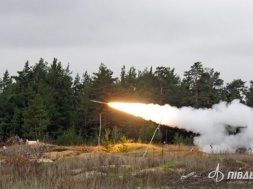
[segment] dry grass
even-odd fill
[[[86,188],[109,189],[113,188],[117,189],[152,188],[214,188],[252,188],[251,183],[240,184],[236,183],[228,184],[225,180],[217,184],[212,180],[207,178],[208,173],[214,169],[219,162],[222,171],[230,171],[239,169],[252,171],[253,159],[251,155],[241,154],[214,154],[208,155],[204,153],[200,152],[196,149],[192,152],[190,151],[191,147],[168,145],[161,146],[153,145],[149,146],[145,144],[135,143],[127,143],[123,151],[121,143],[110,147],[110,153],[102,147],[94,147],[80,146],[64,147],[49,145],[39,145],[31,147],[27,146],[14,146],[0,152],[1,163],[0,164],[0,188],[23,189],[35,188],[38,189],[80,189]],[[55,161],[52,163],[45,163],[45,161],[37,161],[41,158],[50,158]],[[186,179],[179,179],[186,175],[195,171],[195,175]],[[148,147],[149,149],[145,157],[142,157],[144,152]]]

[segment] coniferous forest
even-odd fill
[[[253,106],[253,81],[250,81],[250,86],[246,87],[246,82],[238,78],[226,84],[220,76],[220,73],[213,68],[205,68],[201,62],[195,62],[184,74],[183,78],[180,78],[173,68],[167,67],[147,68],[141,71],[137,70],[133,67],[127,70],[123,65],[119,78],[113,77],[113,71],[108,68],[102,62],[97,72],[90,75],[84,71],[83,75],[77,75],[73,78],[69,66],[64,68],[59,61],[55,58],[50,64],[42,59],[31,67],[27,61],[22,70],[17,72],[17,75],[11,76],[7,70],[5,72],[0,82],[1,93],[0,94],[0,141],[4,141],[10,137],[17,135],[25,139],[39,139],[43,141],[64,145],[73,144],[97,144],[101,114],[102,132],[102,136],[109,134],[112,142],[118,142],[122,136],[135,141],[148,142],[150,139],[157,125],[151,122],[145,121],[139,118],[120,112],[102,104],[97,104],[89,101],[93,99],[106,102],[115,101],[153,103],[162,105],[167,104],[178,107],[187,106],[191,106],[195,108],[210,108],[212,105],[222,101],[230,102],[235,99],[240,99],[241,102],[249,106]],[[172,143],[177,136],[189,137],[198,133],[191,133],[184,130],[162,126],[159,133],[156,138],[156,142],[163,142]]]

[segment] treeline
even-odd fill
[[[0,83],[2,91],[0,95],[0,141],[4,141],[11,136],[17,135],[23,138],[34,139],[38,139],[61,144],[69,144],[88,143],[95,144],[97,140],[101,114],[102,130],[110,129],[110,137],[116,142],[123,136],[144,142],[150,139],[156,125],[153,123],[145,121],[139,118],[133,117],[112,109],[104,105],[96,104],[89,100],[94,99],[106,102],[113,101],[140,102],[146,103],[167,104],[179,107],[186,106],[191,106],[197,108],[209,108],[220,101],[225,101],[230,102],[235,99],[239,99],[243,103],[253,107],[253,81],[250,81],[250,88],[245,85],[246,82],[240,79],[236,79],[226,85],[220,77],[220,73],[211,68],[204,68],[201,62],[196,62],[185,72],[182,79],[176,74],[174,68],[166,67],[149,68],[142,71],[137,71],[133,66],[127,70],[123,65],[119,79],[113,76],[113,72],[102,63],[97,72],[90,75],[86,72],[81,76],[77,74],[74,79],[68,65],[65,69],[57,59],[50,64],[41,59],[34,66],[30,66],[28,61],[25,64],[23,70],[17,72],[17,76],[10,76],[6,70]],[[185,136],[192,134],[182,130],[162,127],[158,141],[172,142],[175,134]]]

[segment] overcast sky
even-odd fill
[[[65,67],[69,62],[70,68],[74,74],[78,73],[83,74],[86,70],[90,74],[97,72],[101,61],[114,72],[115,77],[119,76],[121,69],[125,64],[127,70],[133,66],[138,70],[153,66],[153,68],[160,66],[175,68],[176,73],[182,76],[184,71],[188,71],[194,62],[201,61],[205,67],[213,68],[221,73],[221,78],[228,82],[238,78],[248,81],[253,79],[253,0],[247,0],[123,0],[42,0],[1,0],[0,13],[0,74],[7,70],[13,75],[24,67],[25,61],[29,61],[30,65],[34,65],[41,57],[50,64],[55,56]]]

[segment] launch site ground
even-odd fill
[[[224,153],[218,154],[207,154],[200,151],[195,146],[171,145],[151,145],[139,143],[133,143],[117,144],[106,146],[59,146],[48,144],[41,143],[34,145],[17,145],[9,146],[5,149],[1,149],[0,154],[0,188],[11,189],[81,189],[85,188],[90,189],[113,189],[111,188],[120,189],[147,189],[194,188],[253,188],[253,179],[249,176],[245,178],[231,180],[227,179],[227,174],[232,171],[237,172],[249,173],[253,172],[253,155],[247,153],[235,154],[228,154]],[[222,173],[224,178],[220,177]]]

